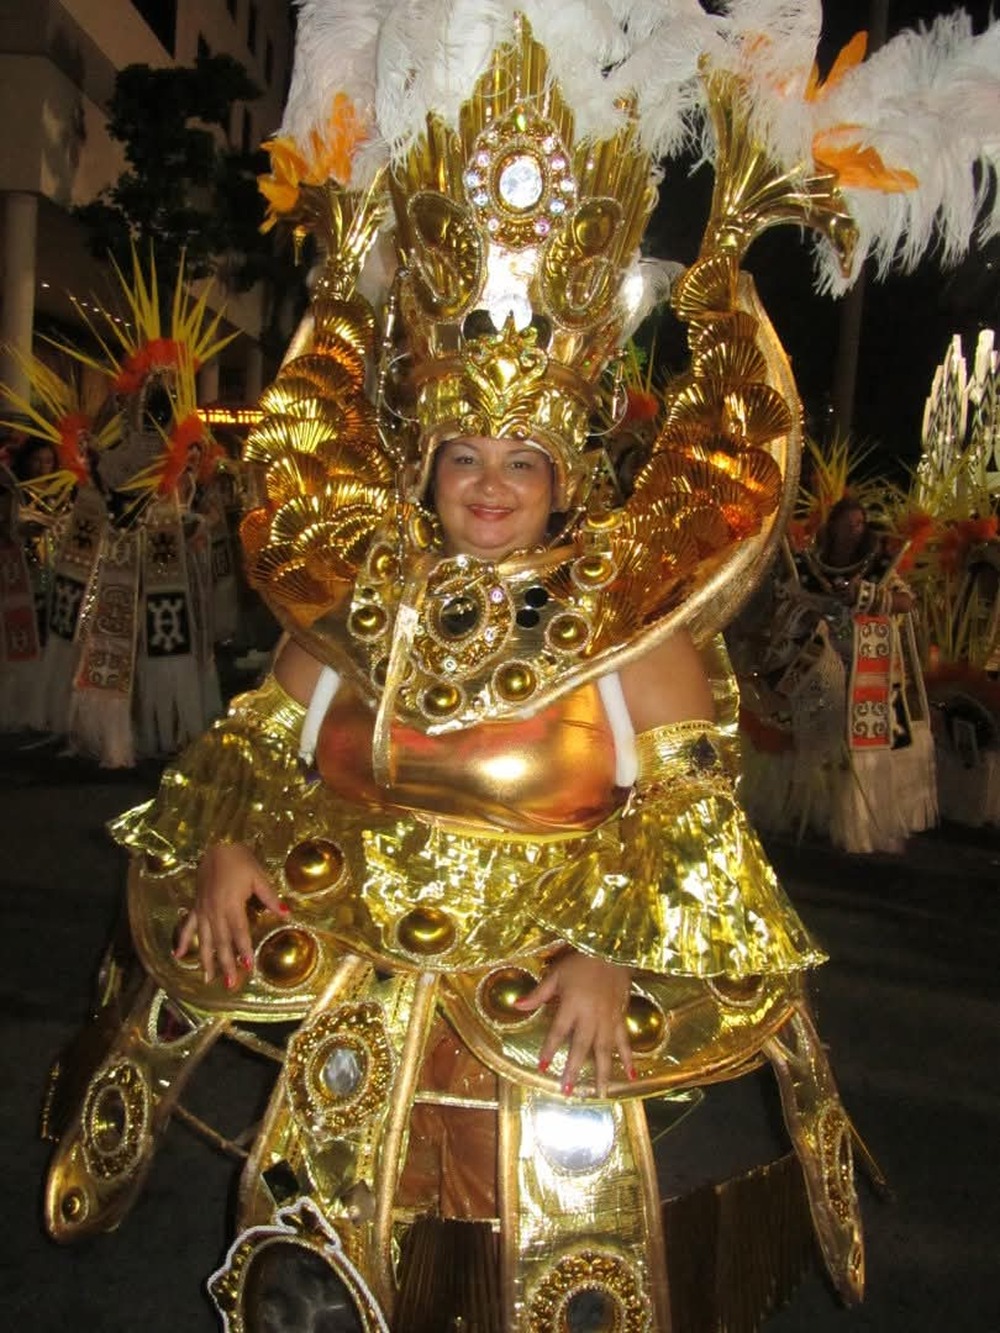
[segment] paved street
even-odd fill
[[[818,1016],[848,1108],[889,1180],[894,1197],[882,1202],[861,1182],[868,1241],[868,1300],[856,1312],[842,1309],[818,1275],[808,1278],[787,1307],[768,1322],[765,1333],[995,1333],[1000,1327],[1000,1172],[996,1145],[1000,1119],[997,988],[1000,837],[956,835],[917,838],[906,858],[845,858],[820,848],[772,848],[786,885],[804,918],[833,957],[815,981]],[[177,1125],[171,1129],[142,1198],[117,1233],[65,1250],[50,1243],[40,1231],[40,1192],[49,1149],[35,1135],[47,1066],[86,1013],[96,960],[120,906],[125,860],[103,833],[104,820],[153,791],[157,768],[115,774],[10,737],[0,739],[0,771],[4,824],[0,895],[5,925],[2,962],[3,1085],[0,1132],[5,1164],[4,1308],[7,1326],[28,1333],[85,1330],[89,1333],[211,1333],[217,1327],[201,1286],[226,1249],[235,1167]],[[670,1136],[668,1155],[681,1181],[706,1154],[718,1175],[752,1162],[766,1128],[765,1088],[747,1085],[712,1090],[704,1106]],[[211,1074],[252,1104],[258,1073],[231,1057]]]

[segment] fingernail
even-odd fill
[[[634,1066],[630,1065],[627,1070],[627,1076],[629,1081],[633,1082],[636,1080],[637,1076],[636,1070]]]
[[[246,954],[241,954],[238,960],[241,966],[243,966],[246,971],[250,972],[253,968],[253,959],[252,955]]]
[[[574,1088],[574,1084],[568,1081],[563,1083],[562,1087],[562,1091],[565,1096],[568,1097],[572,1095]]]
[[[224,978],[224,985],[227,990],[233,990],[236,984],[236,978],[229,974],[226,974]]]
[[[551,1063],[551,1059],[544,1059],[540,1058],[538,1062],[538,1068],[540,1072],[544,1073],[548,1071]]]
[[[279,914],[284,915],[290,914],[291,910],[289,906],[283,903],[280,903],[278,908]]]

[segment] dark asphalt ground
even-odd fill
[[[889,1179],[893,1198],[884,1202],[860,1182],[868,1245],[868,1296],[856,1311],[842,1308],[818,1273],[807,1278],[786,1307],[767,1322],[767,1333],[1000,1333],[1000,1054],[997,983],[1000,836],[951,831],[915,838],[905,857],[848,858],[818,847],[771,847],[787,890],[831,957],[814,982],[818,1016],[848,1109]],[[58,1248],[40,1230],[40,1197],[49,1149],[37,1136],[37,1119],[47,1068],[87,1012],[95,965],[121,903],[125,859],[102,832],[105,819],[152,793],[157,765],[130,772],[103,772],[87,761],[60,756],[52,743],[26,748],[24,738],[0,737],[0,772],[4,825],[0,866],[3,1096],[0,1111],[4,1190],[1,1305],[4,1327],[27,1333],[211,1333],[217,1326],[202,1285],[225,1253],[236,1167],[177,1124],[170,1129],[141,1200],[116,1233],[70,1248]],[[717,1177],[769,1156],[768,1088],[751,1080],[717,1089],[665,1142],[665,1173],[686,1185],[706,1172]],[[259,1090],[259,1073],[243,1056],[217,1059],[207,1083],[251,1108]]]

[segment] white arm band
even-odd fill
[[[299,757],[306,765],[311,765],[314,759],[320,726],[339,685],[340,675],[332,668],[326,665],[319,675],[308,706],[300,734]]]
[[[611,673],[598,679],[598,689],[611,727],[616,759],[616,784],[621,787],[631,787],[637,778],[638,768],[634,729],[618,673]]]

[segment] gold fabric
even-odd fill
[[[165,771],[157,797],[110,822],[110,833],[120,843],[160,859],[163,869],[196,865],[210,842],[228,840],[264,848],[279,843],[294,825],[293,809],[304,788],[297,758],[298,739],[305,711],[270,674],[258,689],[235,698],[226,715],[193,744]]]
[[[534,914],[539,923],[578,949],[656,973],[735,978],[807,968],[825,960],[780,887],[758,839],[736,799],[733,780],[724,758],[730,741],[725,731],[701,721],[654,729],[637,737],[640,771],[633,793],[620,815],[594,832],[584,850],[540,881]]]
[[[334,744],[335,703],[323,765],[334,786],[308,781],[295,754],[293,707],[274,683],[237,701],[230,716],[193,747],[166,776],[159,797],[111,826],[119,840],[152,856],[152,870],[132,892],[132,926],[148,966],[164,986],[200,1009],[233,1008],[250,1015],[271,1005],[300,1014],[316,999],[331,961],[346,947],[392,967],[440,972],[474,971],[545,953],[563,944],[646,971],[671,976],[738,978],[794,971],[823,961],[776,879],[733,793],[733,728],[693,722],[659,729],[637,737],[640,777],[627,801],[591,829],[547,826],[562,802],[565,815],[580,815],[580,793],[609,796],[610,737],[590,768],[586,740],[607,730],[596,689],[588,687],[555,708],[573,724],[563,729],[544,717],[526,722],[513,758],[525,783],[528,828],[503,826],[517,818],[517,783],[506,793],[511,815],[470,760],[471,805],[478,803],[486,818],[461,817],[464,774],[453,748],[480,739],[483,769],[515,723],[489,724],[439,741],[414,735],[413,744],[427,747],[414,765],[406,754],[400,760],[403,799],[450,811],[444,816],[382,802],[366,772],[370,731],[358,718],[356,701],[347,693],[344,731]],[[238,998],[204,986],[196,966],[179,964],[169,953],[178,921],[194,897],[193,865],[208,842],[223,836],[250,842],[294,913],[281,930],[267,913],[251,922],[258,963]],[[553,777],[566,779],[575,764],[579,770],[564,793]],[[350,799],[357,779],[361,800]]]

